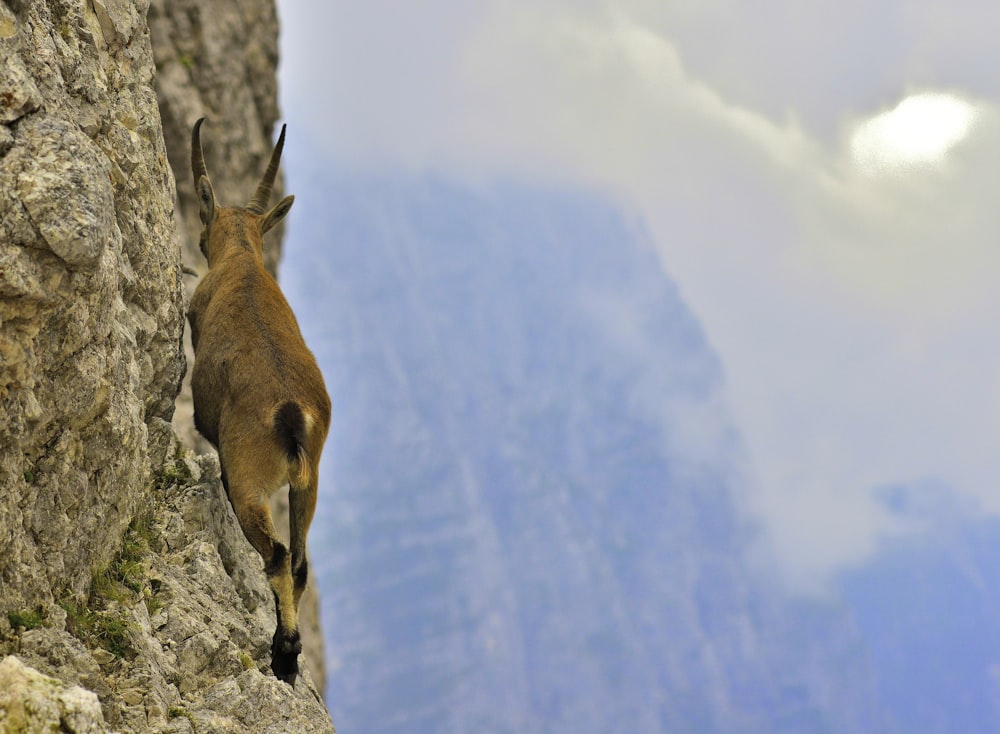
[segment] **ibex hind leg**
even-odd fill
[[[272,643],[272,670],[279,679],[294,685],[298,672],[298,656],[301,651],[291,566],[291,555],[286,547],[276,536],[268,504],[259,492],[240,491],[244,486],[231,481],[230,495],[237,518],[246,537],[262,557],[267,577],[275,600],[276,618],[276,628]]]
[[[298,626],[298,613],[301,597],[306,587],[308,575],[308,563],[306,553],[306,535],[315,510],[316,500],[316,492],[315,487],[298,488],[290,485],[289,493],[290,541],[291,546],[288,593],[291,597],[292,610],[279,609],[279,623],[272,646],[272,668],[278,677],[287,680],[279,670],[279,666],[287,665],[293,669],[290,682],[294,685],[294,676],[297,671],[297,657],[302,648]],[[283,627],[282,622],[286,614],[294,614],[295,626],[285,636],[278,639]]]
[[[277,678],[294,686],[299,671],[298,664],[298,657],[302,650],[296,610],[292,592],[293,587],[289,563],[286,555],[285,572],[279,575],[269,576],[275,601],[277,623],[272,642],[272,670]]]
[[[307,534],[315,512],[317,499],[317,480],[315,464],[309,462],[309,457],[299,446],[294,458],[290,457],[289,476],[289,514],[290,552],[287,595],[281,599],[291,599],[290,609],[279,606],[279,625],[272,648],[273,669],[278,677],[282,677],[277,667],[282,659],[294,665],[297,673],[297,656],[302,648],[298,626],[298,614],[300,601],[308,580],[308,565],[306,543]],[[282,621],[286,618],[293,621],[287,635],[279,641],[278,636],[282,629]]]
[[[294,587],[294,600],[296,611],[307,583],[308,565],[306,550],[306,537],[315,512],[317,496],[317,468],[316,463],[321,445],[316,449],[316,456],[312,458],[306,447],[310,444],[310,427],[314,422],[297,403],[289,401],[285,403],[276,411],[274,427],[276,437],[284,449],[289,483],[289,508],[291,565]]]
[[[308,581],[308,566],[306,540],[310,524],[314,515],[317,501],[317,493],[315,484],[301,488],[290,486],[289,491],[289,501],[291,560],[291,570],[293,581],[293,594],[296,611],[299,607],[300,600]]]

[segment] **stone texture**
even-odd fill
[[[7,141],[0,162],[0,406],[5,419],[0,426],[0,534],[6,550],[0,557],[0,579],[5,607],[50,603],[65,589],[81,594],[89,581],[91,567],[107,562],[147,488],[152,468],[163,460],[175,392],[185,365],[179,350],[183,309],[180,264],[172,208],[173,179],[166,159],[153,87],[150,40],[140,23],[123,24],[125,44],[112,49],[100,40],[99,23],[89,3],[77,2],[0,4],[0,53],[7,71],[0,82],[0,127]]]
[[[277,25],[271,0],[203,4],[113,0],[53,0],[33,3],[0,1],[0,318],[0,541],[0,655],[8,655],[0,671],[0,730],[143,732],[222,731],[334,731],[309,669],[322,661],[322,644],[315,646],[294,689],[274,678],[267,667],[275,614],[259,557],[244,539],[219,482],[216,458],[182,451],[170,423],[185,364],[182,343],[185,310],[182,240],[192,267],[190,202],[178,201],[171,162],[183,161],[193,118],[207,113],[214,147],[208,158],[220,193],[247,196],[270,148],[269,136],[277,116],[275,76]],[[151,528],[140,560],[122,561],[123,540],[136,517],[145,517]]]
[[[43,237],[37,242],[46,246],[72,269],[92,270],[112,239],[114,206],[109,160],[76,126],[60,118],[32,116],[20,127],[25,143],[9,158],[13,165],[21,164],[17,182],[17,192],[31,222]]]
[[[212,731],[217,732],[334,732],[333,726],[307,666],[293,689],[270,674],[270,641],[273,630],[273,604],[260,559],[240,531],[220,482],[218,462],[213,454],[197,456],[175,444],[169,453],[174,457],[159,472],[160,479],[147,498],[146,510],[150,513],[147,547],[141,560],[141,591],[132,590],[106,605],[105,613],[127,623],[130,651],[119,655],[94,644],[94,640],[81,641],[67,631],[66,613],[59,607],[47,610],[43,626],[19,633],[7,632],[18,658],[9,658],[88,691],[99,700],[105,727],[122,732]]]
[[[106,730],[100,704],[95,694],[77,686],[68,686],[25,665],[15,657],[9,656],[0,661],[0,730],[13,734],[39,732],[68,732],[72,734],[98,734]]]

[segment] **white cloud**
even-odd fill
[[[404,165],[443,169],[461,177],[519,176],[606,189],[643,214],[659,244],[666,270],[677,282],[724,362],[729,397],[750,458],[756,488],[749,503],[762,519],[783,573],[801,587],[818,587],[831,572],[866,558],[884,534],[900,530],[871,494],[879,486],[936,477],[999,511],[1000,455],[1000,304],[991,161],[1000,147],[1000,118],[990,100],[927,87],[913,95],[901,76],[892,100],[885,99],[886,74],[919,67],[920,50],[887,45],[858,51],[870,66],[851,80],[861,101],[847,99],[851,85],[834,90],[835,110],[813,102],[815,92],[803,80],[800,106],[795,105],[799,75],[825,74],[844,46],[822,40],[834,6],[801,16],[809,34],[794,40],[803,58],[781,58],[770,51],[772,43],[787,48],[796,10],[780,1],[774,29],[758,17],[745,17],[758,45],[749,48],[725,22],[733,4],[679,5],[665,19],[652,3],[494,3],[456,14],[430,1],[397,18],[391,9],[358,10],[353,3],[334,4],[322,24],[284,7],[290,34],[307,25],[324,28],[324,93],[287,98],[286,108],[309,104],[330,153],[355,166]],[[927,99],[938,105],[937,145],[913,128]],[[789,86],[777,90],[739,67],[748,49],[768,58],[746,57],[749,70],[773,69]],[[929,11],[916,5],[898,22],[922,27]],[[872,12],[860,3],[845,5],[842,13],[864,19]],[[898,173],[905,153],[905,175],[880,175],[888,161]],[[702,59],[698,74],[686,62],[688,55]],[[691,51],[695,36],[711,49]],[[836,16],[837,27],[851,27],[851,18]],[[790,99],[783,120],[772,112]],[[800,119],[825,121],[806,130]],[[905,28],[888,35],[901,45]]]
[[[976,117],[976,109],[972,104],[952,95],[939,93],[921,93],[906,97],[894,109],[876,115],[857,126],[851,137],[851,153],[856,163],[866,172],[872,175],[887,173],[904,174],[914,167],[941,165],[949,150],[968,135]]]

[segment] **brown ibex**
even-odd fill
[[[202,227],[199,245],[210,266],[191,299],[189,317],[195,354],[192,382],[195,428],[218,449],[224,486],[244,534],[261,556],[275,600],[277,624],[272,643],[272,670],[279,679],[295,685],[301,644],[298,626],[299,601],[307,582],[306,538],[316,505],[319,460],[330,423],[331,406],[320,369],[302,337],[295,316],[273,277],[264,269],[262,236],[286,216],[294,200],[290,195],[266,212],[284,141],[284,126],[257,191],[245,207],[219,207],[206,168],[200,138],[201,118],[192,132],[192,168]],[[268,498],[286,482],[289,486],[290,552],[275,534]]]

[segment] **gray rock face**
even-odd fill
[[[93,271],[109,242],[114,210],[113,193],[110,178],[110,163],[75,126],[62,119],[31,116],[20,128],[25,134],[24,143],[11,158],[16,161],[23,154],[23,166],[17,180],[18,193],[30,220],[37,228],[42,237],[39,243],[47,247],[69,267],[76,270]]]
[[[153,427],[169,419],[184,363],[179,350],[183,307],[176,235],[172,215],[172,178],[166,159],[152,84],[151,48],[136,9],[131,4],[118,16],[119,44],[107,44],[92,6],[82,1],[54,4],[0,5],[0,55],[5,72],[0,83],[0,139],[6,140],[0,151],[0,410],[6,419],[0,427],[0,534],[7,550],[0,558],[0,577],[6,606],[48,604],[65,588],[81,594],[89,582],[89,568],[108,561],[148,486],[152,467],[161,463],[167,432]]]
[[[45,610],[45,617],[35,629],[8,632],[19,658],[9,658],[92,692],[103,726],[121,732],[331,732],[335,731],[307,667],[293,689],[269,673],[273,604],[260,560],[241,532],[220,483],[218,462],[214,455],[197,456],[174,445],[171,455],[179,457],[158,470],[158,480],[146,500],[141,530],[127,533],[128,561],[114,560],[112,577],[120,582],[127,565],[128,580],[88,597],[85,609],[68,604]],[[12,709],[35,695],[27,689],[6,706]],[[0,696],[0,718],[5,704]]]
[[[60,731],[75,734],[97,734],[104,731],[104,723],[99,702],[95,694],[77,686],[68,686],[56,679],[48,677],[25,665],[15,657],[9,656],[0,661],[0,729],[6,732],[19,732]]]
[[[238,188],[258,174],[275,118],[276,20],[269,0],[241,3],[239,25],[233,25],[236,3],[203,4],[108,0],[63,0],[44,3],[0,2],[0,281],[0,540],[0,657],[0,729],[139,732],[232,731],[290,732],[334,731],[307,666],[294,689],[272,677],[268,667],[274,608],[258,556],[246,542],[220,485],[215,457],[182,452],[170,424],[185,364],[181,343],[185,308],[178,218],[185,238],[191,237],[184,202],[175,210],[176,186],[170,162],[184,155],[189,120],[206,113],[215,124],[220,146],[208,158],[221,184],[229,166],[241,171],[228,182]],[[205,85],[170,83],[171,76],[198,63]],[[212,117],[217,108],[239,116],[242,128]],[[170,115],[166,148],[160,109],[185,111]],[[202,110],[200,93],[208,97],[221,95]],[[158,65],[165,81],[153,88]],[[155,89],[172,96],[158,102]]]

